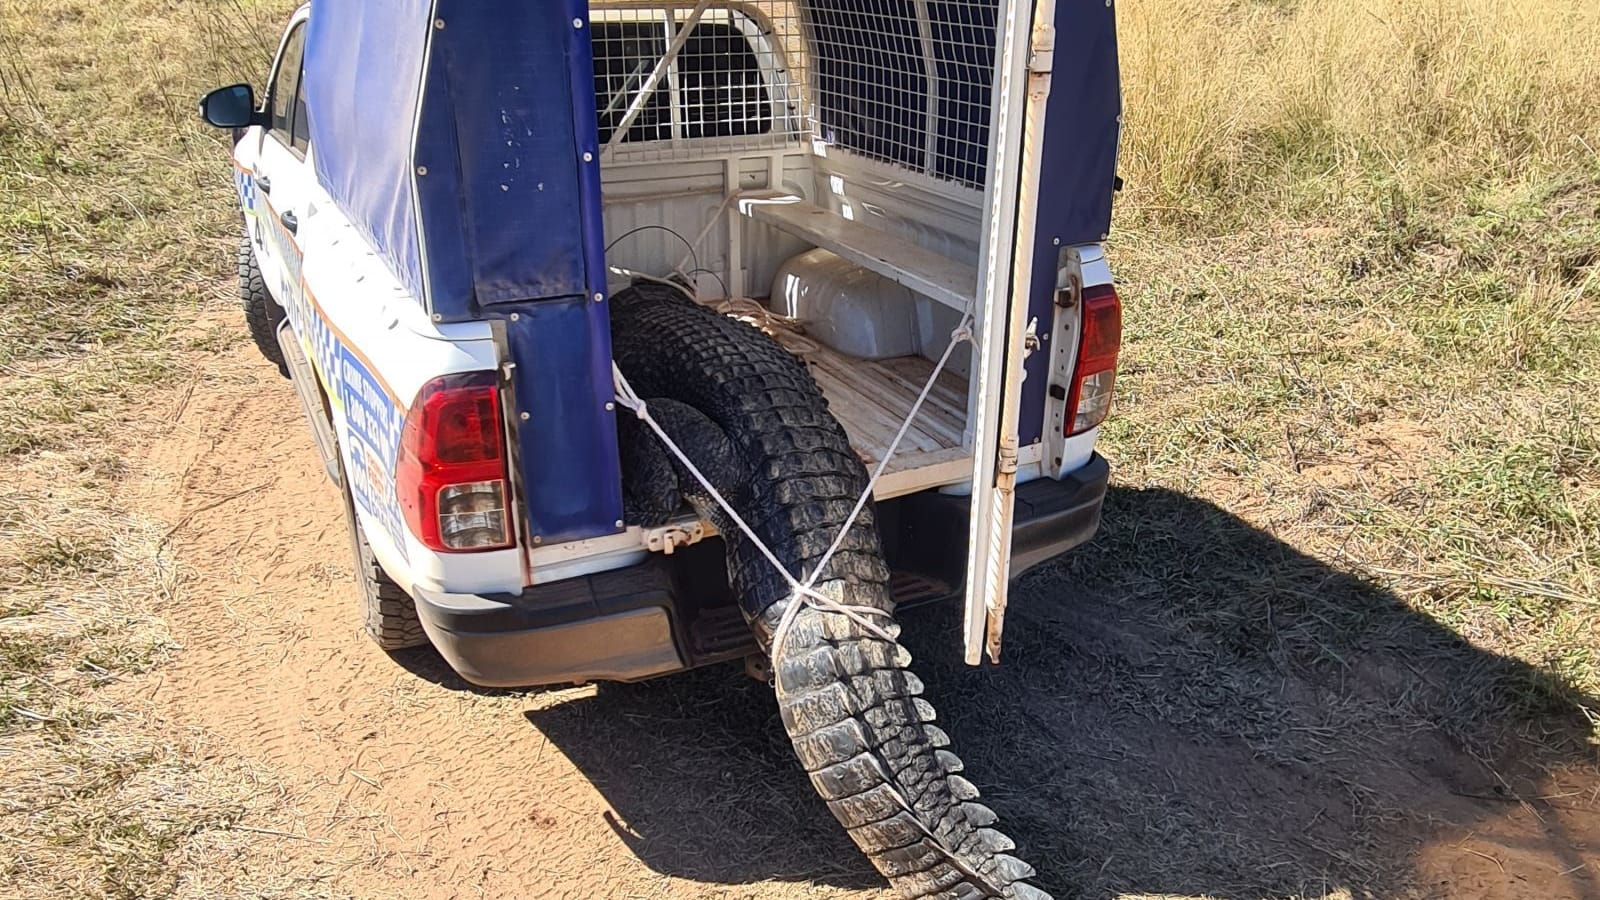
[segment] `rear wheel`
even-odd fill
[[[428,643],[412,598],[385,574],[375,557],[358,517],[348,483],[348,474],[344,474],[342,490],[347,528],[363,625],[368,635],[384,650],[397,650],[420,646]]]
[[[270,295],[247,230],[241,237],[237,251],[238,294],[250,336],[263,356],[277,366],[281,375],[288,377],[289,373],[282,351],[277,342],[277,331],[285,316],[284,310]]]
[[[782,647],[769,646],[775,630],[792,603],[787,583],[695,480],[626,415],[620,421],[627,494],[649,499],[629,514],[647,520],[685,498],[726,536],[729,576],[745,615],[770,653],[781,717],[813,785],[858,846],[905,897],[1049,899],[1026,881],[1034,870],[1008,853],[1016,845],[992,826],[997,816],[980,802],[935,718],[888,616],[874,616],[880,635],[841,614],[812,608],[800,609]],[[806,368],[772,339],[746,324],[705,309],[669,287],[644,283],[615,295],[612,313],[614,358],[655,417],[783,564],[800,579],[811,573],[842,527],[869,477]],[[892,612],[888,573],[870,506],[860,515],[814,588],[839,603]]]

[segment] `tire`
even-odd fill
[[[809,608],[801,610],[771,665],[781,719],[814,786],[858,846],[904,897],[1049,899],[1026,881],[1034,869],[1008,853],[1016,845],[992,826],[997,816],[982,804],[934,718],[904,646],[874,634],[841,614]],[[613,358],[656,418],[790,572],[804,578],[830,546],[869,478],[804,364],[754,327],[699,306],[671,287],[637,284],[612,298]],[[725,535],[730,579],[748,621],[770,654],[770,638],[790,603],[788,584],[704,491],[629,414],[618,418],[626,480],[641,472],[657,478],[676,467],[676,490]],[[892,612],[889,577],[869,504],[814,588],[839,602]],[[625,496],[651,498],[646,510],[629,511],[634,518],[655,517],[677,497],[655,485],[625,485]],[[874,617],[892,639],[900,630],[886,618]]]
[[[342,490],[347,528],[363,625],[366,632],[380,648],[390,651],[422,646],[428,643],[412,598],[386,575],[374,556],[356,512],[346,473]]]
[[[262,355],[276,366],[283,377],[289,377],[289,372],[277,339],[277,329],[285,317],[285,310],[270,296],[246,228],[240,239],[237,254],[238,294],[250,336]]]

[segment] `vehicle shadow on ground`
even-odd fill
[[[1103,530],[1092,544],[1023,578],[1014,589],[1004,667],[973,670],[961,665],[955,608],[925,609],[907,615],[905,640],[969,775],[1040,873],[1037,883],[1059,897],[1114,897],[1127,892],[1248,898],[1327,894],[1343,887],[1358,897],[1404,895],[1416,877],[1411,853],[1431,838],[1459,834],[1535,796],[1549,771],[1592,762],[1582,704],[1596,705],[1536,668],[1472,647],[1447,628],[1375,586],[1309,557],[1209,503],[1166,490],[1111,490]],[[614,826],[644,862],[662,873],[726,885],[777,879],[866,888],[881,883],[836,825],[796,764],[768,689],[729,666],[636,685],[601,685],[594,696],[526,714],[599,788],[619,815]],[[1549,862],[1573,897],[1600,896],[1589,868],[1554,815],[1546,822]]]

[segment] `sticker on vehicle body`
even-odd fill
[[[395,485],[395,475],[405,415],[359,358],[335,338],[338,353],[334,379],[347,427],[346,473],[356,502],[377,519],[391,536],[401,553],[405,553],[404,528]]]
[[[247,215],[256,215],[256,189],[253,171],[235,160],[234,167],[234,180],[237,193],[240,199],[241,210]]]
[[[338,444],[354,503],[379,523],[403,558],[407,558],[405,529],[396,491],[395,478],[400,438],[404,423],[404,406],[359,353],[352,349],[327,319],[302,277],[302,253],[297,242],[284,230],[270,202],[263,202],[265,214],[258,217],[280,263],[275,268],[282,288],[276,293],[330,404],[336,422],[342,418],[346,426]]]

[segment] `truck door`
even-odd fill
[[[1039,167],[1053,46],[1054,0],[1003,2],[998,39],[989,168],[996,183],[986,192],[973,372],[977,390],[973,418],[974,452],[964,620],[964,654],[968,665],[978,665],[983,654],[998,663],[1010,572],[1011,540],[1019,444],[1019,417],[1031,279]]]
[[[303,54],[306,36],[306,16],[302,13],[292,20],[281,46],[268,84],[267,108],[270,123],[262,130],[254,167],[255,204],[257,215],[256,253],[269,288],[277,300],[298,322],[295,314],[300,295],[301,247],[298,236],[315,178],[306,156],[309,151],[309,122],[301,89]]]

